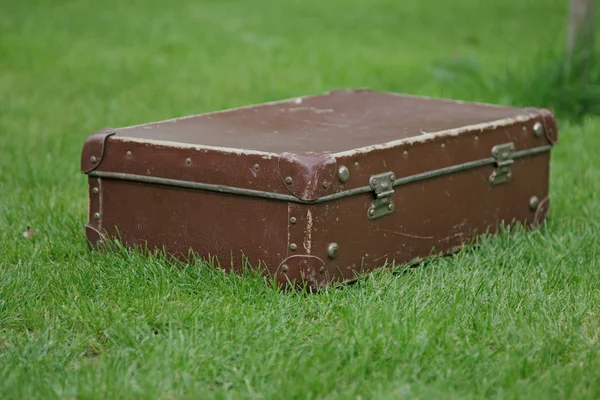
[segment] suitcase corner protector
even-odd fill
[[[105,236],[98,230],[92,226],[86,223],[85,228],[85,233],[87,240],[88,246],[92,249],[97,249],[105,243]]]
[[[307,201],[312,201],[325,196],[331,187],[337,173],[336,167],[337,162],[334,156],[328,153],[304,153],[306,154],[284,152],[279,155],[278,166],[279,175],[282,182],[290,193],[300,200]]]
[[[283,260],[276,269],[275,274],[276,280],[281,284],[291,287],[300,287],[305,284],[310,290],[317,290],[328,284],[332,280],[333,276],[328,272],[324,261],[319,257],[311,255],[292,255]]]
[[[533,228],[537,228],[544,224],[545,220],[546,221],[550,206],[550,198],[551,197],[547,196],[540,200],[536,206],[534,215],[533,220],[531,224]]]
[[[87,138],[84,143],[81,155],[81,172],[86,174],[96,169],[101,162],[104,155],[107,138],[115,134],[115,129],[107,128],[95,132],[89,136]]]

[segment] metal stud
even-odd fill
[[[191,158],[186,158],[185,162],[187,166],[191,165],[192,161]]]
[[[253,169],[258,171],[260,167],[259,164],[254,164]]]
[[[99,189],[96,187],[95,186],[92,190],[93,194],[97,194],[99,193]]]
[[[446,145],[444,144],[446,143],[442,143],[441,146],[443,148],[445,148]]]
[[[98,212],[94,214],[94,219],[98,220],[100,219],[100,215]]]
[[[394,206],[393,203],[390,203],[388,206],[388,210],[391,210],[389,211],[393,210]]]
[[[540,122],[536,122],[533,127],[534,136],[539,137],[542,135],[544,130],[543,126]]]
[[[375,214],[375,210],[374,208],[370,208],[369,211],[369,215],[373,216]]]
[[[533,211],[535,211],[537,208],[539,204],[539,200],[536,196],[532,196],[530,199],[529,204],[529,208]]]
[[[289,176],[285,178],[285,183],[289,185],[290,184],[292,184],[292,178]]]
[[[396,178],[394,174],[391,174],[389,177],[390,181],[393,182],[397,179]]]
[[[337,243],[330,243],[328,246],[327,250],[327,254],[329,259],[335,259],[338,255],[339,251],[339,247]]]
[[[126,153],[126,157],[131,158],[132,154],[132,153],[131,151],[127,151]]]
[[[338,171],[338,177],[341,182],[346,182],[349,178],[349,169],[346,167],[345,166],[341,166]]]
[[[96,164],[98,160],[97,159],[95,156],[91,156],[90,159],[90,160],[92,164]]]
[[[291,217],[290,219],[290,223],[292,224],[296,224],[296,217]]]
[[[284,263],[281,267],[281,269],[283,273],[287,273],[288,269],[288,266],[285,264]]]
[[[474,138],[475,141],[478,141],[479,139],[478,135],[477,137],[476,135]]]
[[[291,249],[289,250],[295,251],[297,249],[297,245],[295,243],[291,243],[289,247]]]
[[[403,154],[403,155],[405,158],[408,157],[408,151],[405,150]]]

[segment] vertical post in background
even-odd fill
[[[584,57],[578,60],[587,64],[587,61],[592,54],[594,49],[596,18],[596,0],[569,0],[569,21],[568,26],[567,49],[568,56],[570,61],[574,58]],[[585,70],[587,70],[586,65],[583,65]]]

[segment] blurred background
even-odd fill
[[[6,170],[1,178],[13,194],[3,200],[22,204],[24,196],[33,201],[40,187],[69,199],[56,204],[74,204],[80,218],[86,203],[80,189],[85,179],[79,172],[80,149],[86,136],[100,128],[130,125],[348,87],[370,87],[377,90],[522,106],[550,107],[557,114],[560,123],[577,123],[600,112],[600,70],[594,45],[596,9],[592,0],[433,0],[423,1],[367,0],[206,0],[200,1],[174,0],[167,2],[155,0],[32,0],[14,1],[0,1],[0,166]],[[18,194],[29,187],[34,193]],[[575,37],[582,46],[573,46]]]
[[[205,395],[220,398],[324,398],[600,398],[599,298],[600,172],[600,70],[596,48],[598,8],[589,0],[0,0],[0,398],[174,398]],[[561,141],[552,152],[551,205],[548,224],[534,233],[521,232],[485,241],[482,250],[434,260],[413,274],[378,273],[347,291],[331,291],[318,296],[281,296],[260,282],[211,273],[201,264],[179,269],[165,261],[124,252],[100,255],[88,251],[83,231],[88,207],[86,178],[78,168],[83,141],[94,131],[339,89],[354,87],[508,105],[547,107],[557,114]]]
[[[561,71],[569,38],[570,3],[589,8],[590,0],[507,0],[395,1],[385,0],[275,1],[271,0],[145,1],[94,1],[29,0],[16,2],[2,1],[0,17],[0,89],[3,131],[27,132],[36,137],[51,135],[56,138],[54,130],[60,126],[61,136],[76,132],[79,137],[101,127],[145,122],[344,87],[363,87],[408,93],[506,103],[553,106],[568,116],[577,116],[575,104],[588,109],[591,93],[571,93],[576,77],[565,83]],[[589,83],[597,84],[597,66],[593,64]],[[568,93],[568,100],[555,95]],[[24,112],[29,118],[18,119]]]

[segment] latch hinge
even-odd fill
[[[492,148],[492,155],[496,162],[496,168],[489,177],[489,181],[492,186],[504,183],[510,181],[512,177],[511,167],[514,162],[513,157],[515,150],[515,144],[511,142],[506,144],[497,145]]]
[[[380,174],[371,176],[369,182],[370,187],[375,193],[376,197],[369,208],[367,213],[370,220],[373,220],[389,214],[394,211],[395,206],[391,197],[394,193],[393,186],[395,179],[396,179],[394,173],[390,172]]]

